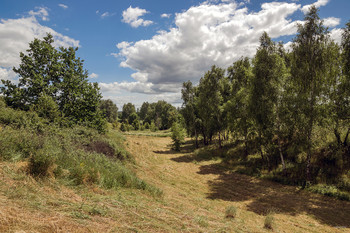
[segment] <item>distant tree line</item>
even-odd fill
[[[122,109],[121,118],[121,124],[120,128],[122,131],[150,129],[152,131],[161,130],[165,130],[170,128],[174,122],[178,121],[179,117],[181,117],[175,107],[163,100],[153,103],[144,102],[140,108],[136,111],[135,105],[131,103],[124,104]]]
[[[346,24],[342,36],[342,41],[340,46],[332,40],[327,29],[318,15],[318,10],[312,6],[305,18],[305,22],[298,25],[298,33],[294,39],[290,51],[286,51],[282,43],[274,43],[266,32],[260,38],[260,45],[253,59],[242,58],[235,62],[227,70],[214,66],[201,78],[198,85],[194,86],[190,81],[183,83],[182,94],[183,106],[181,111],[188,135],[193,136],[198,147],[200,138],[205,146],[211,143],[218,143],[219,148],[232,135],[242,143],[242,152],[245,159],[251,154],[259,154],[262,162],[270,171],[280,165],[285,175],[293,168],[298,177],[304,179],[305,183],[316,182],[316,177],[338,177],[348,172],[350,168],[350,145],[349,141],[350,125],[350,22]]]

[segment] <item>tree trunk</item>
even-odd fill
[[[350,127],[349,127],[347,132],[343,143],[344,147],[348,146],[347,145],[348,135],[349,137],[350,131]]]
[[[198,148],[198,138],[197,131],[195,128],[195,147]]]
[[[244,145],[245,143],[244,152],[244,160],[247,160],[248,156],[248,147],[247,140],[248,142],[247,137],[247,133],[245,133],[244,138]]]
[[[307,186],[311,181],[311,174],[310,169],[311,165],[312,147],[312,135],[314,120],[314,115],[315,113],[314,108],[316,100],[314,92],[315,86],[315,81],[313,81],[311,93],[310,110],[310,116],[308,124],[307,135],[307,151],[306,170],[306,180]]]
[[[284,157],[282,151],[282,147],[280,137],[278,140],[279,148],[279,152],[280,156],[283,169],[283,174],[286,175],[286,166],[284,161]]]
[[[337,119],[336,124],[336,125],[334,129],[334,134],[337,140],[338,145],[341,145],[342,144],[341,139],[340,133],[339,133],[338,129],[339,125],[338,127],[339,124]]]
[[[218,134],[219,142],[219,148],[221,149],[222,148],[221,141],[221,135],[220,130]]]

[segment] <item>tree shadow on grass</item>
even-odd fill
[[[172,145],[171,144],[167,145],[168,150],[161,150],[153,151],[154,153],[159,154],[171,155],[172,154],[187,154],[192,153],[195,149],[195,147],[192,141],[187,141],[181,146],[181,150],[180,151],[176,151],[172,149]],[[190,155],[186,155],[182,157],[187,157]]]
[[[208,182],[210,190],[207,196],[210,199],[219,199],[233,202],[252,201],[247,205],[247,209],[261,215],[265,215],[268,211],[272,209],[279,213],[286,214],[294,216],[305,213],[313,216],[322,223],[335,227],[343,227],[350,228],[350,202],[342,201],[329,197],[324,196],[301,190],[294,186],[287,186],[274,182],[260,179],[228,171],[225,167],[219,164],[202,165],[198,174],[215,174],[220,175],[216,179]]]
[[[295,186],[288,186],[275,182],[256,178],[252,176],[245,175],[230,171],[224,162],[219,162],[200,166],[197,173],[203,175],[212,174],[219,175],[216,179],[208,181],[209,191],[206,198],[213,199],[217,199],[234,202],[238,202],[249,201],[247,209],[260,215],[265,215],[269,210],[273,210],[279,213],[295,216],[301,214],[311,215],[321,223],[334,227],[341,227],[350,228],[350,202],[338,200],[334,198],[312,193],[308,191],[302,190]],[[261,167],[262,163],[260,158],[253,158],[248,161],[242,156],[244,148],[237,143],[236,145],[229,145],[221,151],[214,147],[206,147],[184,155],[170,159],[176,162],[183,163],[207,161],[219,156],[228,159],[235,164],[242,166],[243,172],[248,172],[250,174],[256,174],[256,171],[247,171],[252,167]]]

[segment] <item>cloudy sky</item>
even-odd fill
[[[102,1],[90,0],[81,1],[61,0],[0,0],[0,79],[18,80],[11,68],[20,64],[19,52],[27,50],[29,42],[36,38],[42,38],[48,32],[54,35],[56,46],[70,46],[79,47],[78,56],[85,60],[84,66],[89,72],[91,81],[98,82],[104,98],[112,99],[120,108],[124,103],[131,102],[139,106],[145,101],[153,102],[163,99],[177,106],[181,106],[180,90],[183,82],[189,80],[196,83],[213,64],[226,68],[243,55],[252,57],[255,53],[260,35],[265,31],[276,41],[290,42],[296,33],[296,24],[301,22],[311,3],[320,8],[320,15],[335,41],[340,41],[341,29],[350,19],[350,0],[285,0],[281,1],[261,0],[178,0],[174,1],[154,0],[106,0]]]

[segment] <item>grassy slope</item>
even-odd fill
[[[95,186],[68,187],[54,180],[46,180],[36,181],[23,173],[24,162],[14,163],[0,162],[0,232],[30,231],[45,232],[190,232],[264,232],[271,231],[264,228],[265,215],[271,210],[275,212],[274,219],[274,232],[350,232],[350,202],[345,202],[299,190],[295,187],[286,186],[265,180],[261,180],[235,173],[230,173],[220,166],[220,161],[195,161],[190,153],[175,153],[169,150],[170,138],[129,135],[126,144],[128,149],[135,157],[137,166],[132,167],[140,178],[162,189],[164,193],[163,197],[155,197],[146,192],[138,190],[121,188],[116,191],[111,190],[107,191]],[[237,217],[232,219],[225,218],[226,207],[233,206],[237,207]]]

